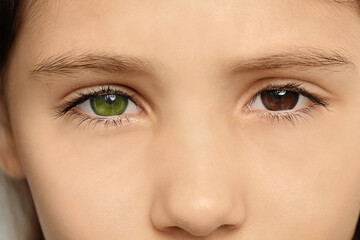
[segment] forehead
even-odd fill
[[[80,0],[76,1],[62,0],[29,0],[23,2],[23,14],[27,23],[32,23],[26,25],[38,25],[46,23],[45,18],[56,18],[60,12],[70,12],[77,15],[100,16],[112,10],[126,12],[130,12],[135,9],[145,10],[146,8],[150,10],[157,10],[152,12],[153,14],[166,12],[165,11],[181,13],[181,10],[190,10],[211,9],[216,10],[219,14],[227,10],[227,13],[234,11],[241,15],[240,8],[251,11],[252,8],[270,9],[271,8],[287,10],[291,9],[294,13],[298,10],[316,8],[313,10],[319,10],[326,7],[338,12],[349,10],[356,14],[359,13],[360,0],[291,0],[287,1],[275,0],[271,1],[267,0],[260,0],[256,1],[246,0],[229,0],[225,1],[217,0],[202,0],[198,1],[188,0],[181,1],[177,0],[170,1],[156,0],[150,0],[146,1],[142,0],[104,0],[100,2],[95,0]],[[300,8],[295,8],[300,6]]]
[[[307,11],[313,13],[328,12],[332,15],[338,13],[346,13],[348,16],[350,12],[358,14],[360,0],[290,0],[286,1],[280,0],[260,0],[256,1],[246,0],[198,0],[200,1],[186,0],[182,1],[178,0],[167,1],[159,0],[105,0],[101,1],[91,0],[80,0],[76,1],[62,0],[30,0],[24,2],[24,9],[23,13],[26,27],[38,28],[53,22],[64,23],[61,21],[64,17],[68,17],[67,22],[75,23],[90,22],[97,22],[104,24],[102,20],[106,17],[111,17],[115,12],[118,21],[124,20],[128,17],[138,18],[139,22],[146,17],[148,21],[156,20],[167,15],[172,15],[177,21],[176,17],[195,15],[191,20],[195,20],[195,16],[199,17],[203,17],[211,12],[213,16],[229,18],[235,17],[239,20],[250,20],[254,14],[259,19],[265,19],[269,13],[273,19],[276,13],[301,15],[301,12]],[[179,22],[185,23],[186,18]],[[58,25],[59,28],[64,25]]]
[[[192,52],[211,54],[221,54],[229,56],[234,52],[245,54],[260,52],[271,47],[276,47],[284,44],[322,46],[335,38],[342,38],[337,40],[342,46],[346,46],[346,41],[350,41],[348,35],[355,27],[359,28],[357,17],[357,1],[343,0],[242,0],[174,0],[170,1],[158,0],[105,0],[101,1],[91,0],[33,0],[28,2],[24,23],[22,29],[27,42],[31,45],[29,55],[43,57],[50,54],[55,54],[76,49],[98,49],[116,51],[122,54],[137,55],[155,55],[190,56]],[[323,39],[323,42],[314,43],[315,39]],[[229,46],[237,48],[232,50]]]
[[[23,6],[26,10],[26,14],[29,19],[26,20],[31,20],[30,18],[35,18],[40,15],[44,11],[48,11],[52,7],[63,7],[67,5],[71,7],[70,5],[79,6],[79,5],[86,6],[90,8],[94,7],[99,10],[103,10],[102,6],[104,6],[119,3],[125,6],[129,6],[129,4],[134,4],[138,6],[144,6],[148,5],[159,6],[164,3],[169,4],[176,4],[180,1],[172,1],[150,0],[146,1],[140,0],[135,0],[131,1],[127,0],[118,1],[110,0],[104,0],[100,2],[92,0],[79,0],[75,2],[67,0],[29,0],[22,2],[25,4]],[[288,1],[283,1],[283,3],[292,4],[297,2],[303,4],[320,4],[324,6],[332,7],[337,8],[346,8],[353,11],[357,12],[359,11],[360,1],[358,0],[292,0]],[[240,0],[232,1],[226,0],[228,1],[217,1],[223,4],[228,5],[232,3],[245,6],[250,2],[246,0]],[[279,1],[258,0],[258,4],[264,6],[268,4],[275,5],[279,5]],[[213,5],[217,0],[210,0],[206,1],[195,1],[204,6],[209,5]],[[181,2],[192,5],[193,0],[186,0]]]

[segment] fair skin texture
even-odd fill
[[[101,239],[225,239],[329,240],[351,239],[360,210],[360,126],[360,78],[358,70],[360,66],[360,21],[352,8],[323,0],[292,0],[167,1],[115,0],[97,1],[88,0],[70,1],[41,1],[22,27],[8,60],[4,89],[1,130],[5,133],[0,144],[1,167],[11,178],[27,178],[45,237],[50,240]],[[133,109],[121,123],[116,124],[84,120],[75,116],[75,112],[91,118],[98,117],[94,113],[76,106],[63,116],[53,117],[61,105],[78,97],[74,91],[87,93],[110,85],[133,96],[143,110]],[[247,107],[258,91],[271,84],[298,84],[309,93],[319,97],[327,103],[326,107],[314,103],[307,98],[295,108],[284,112],[298,115],[292,123],[277,111],[279,121],[269,116],[270,110],[258,109],[256,104]],[[94,55],[137,58],[146,61],[146,68],[139,71],[122,71],[117,62],[109,72],[99,68],[100,64],[110,62]],[[77,62],[91,54],[94,63],[80,66]],[[40,63],[46,64],[63,56],[55,65],[39,67]]]

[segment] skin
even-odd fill
[[[14,178],[26,178],[29,183],[37,212],[46,239],[251,239],[307,239],[326,240],[351,239],[357,222],[360,206],[360,150],[358,144],[360,137],[360,82],[358,69],[360,65],[360,22],[353,9],[327,1],[277,0],[181,1],[88,0],[64,1],[40,1],[28,16],[17,37],[6,68],[4,92],[1,98],[2,138],[0,142],[1,164],[3,171]],[[110,85],[134,95],[143,111],[134,113],[120,125],[89,124],[71,115],[53,118],[59,105],[75,97],[74,92]],[[248,109],[247,104],[263,86],[283,82],[299,84],[309,92],[326,100],[328,107],[312,106],[310,114],[304,114],[292,123],[281,118],[277,121],[263,115],[264,110]],[[115,71],[108,73],[93,69],[75,68],[66,74],[50,72],[30,72],[40,63],[52,56],[71,52],[74,56],[86,53],[129,56],[147,59],[151,66],[149,71],[120,73]],[[282,52],[293,53],[308,49],[338,51],[353,63],[324,67],[284,66],[272,69],[263,69],[258,66],[231,71],[234,61],[245,63],[253,59]]]

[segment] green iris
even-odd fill
[[[128,98],[124,96],[118,95],[102,95],[98,96],[92,97],[90,99],[91,108],[97,115],[104,116],[118,115],[122,114],[125,110],[128,104]]]

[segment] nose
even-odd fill
[[[161,164],[157,166],[158,172],[157,191],[151,210],[151,220],[153,224],[158,230],[172,234],[185,234],[198,237],[203,237],[222,232],[221,236],[229,234],[242,225],[245,219],[245,209],[240,187],[235,169],[231,164],[235,159],[225,146],[224,142],[216,141],[207,134],[206,140],[194,137],[181,142],[177,141],[172,144],[168,137],[166,145],[168,146],[167,150],[162,149],[161,156]]]
[[[216,189],[210,189],[212,186],[206,186],[208,189],[206,194],[204,190],[202,193],[194,192],[195,188],[181,191],[173,189],[173,191],[178,193],[170,193],[164,196],[159,197],[153,206],[152,215],[151,215],[154,226],[159,230],[172,233],[183,231],[192,236],[201,237],[206,237],[216,232],[223,231],[222,236],[226,234],[223,232],[235,229],[240,227],[244,219],[244,208],[239,208],[241,199],[237,203],[234,199],[230,199],[231,193],[222,193]]]

